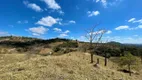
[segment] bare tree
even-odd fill
[[[108,59],[107,61],[108,56],[108,52],[107,52],[110,47],[111,46],[107,43],[108,41],[107,39],[106,42],[101,43],[100,47],[102,48],[105,60],[104,58],[104,66],[107,66],[107,63]]]
[[[85,30],[86,32],[85,38],[86,37],[89,41],[90,46],[89,44],[89,50],[91,54],[91,60],[90,58],[92,64],[93,62],[93,57],[94,51],[98,46],[99,42],[100,42],[103,35],[106,31],[102,29],[100,30],[95,30],[98,25],[97,23],[95,26],[89,29]],[[93,42],[95,45],[96,46],[93,46]]]
[[[108,58],[108,52],[105,52],[108,50],[109,46],[109,44],[108,43],[104,43],[103,48],[104,46],[103,50],[104,48],[103,53],[105,54],[104,57],[105,57],[104,62],[104,66],[107,66]]]

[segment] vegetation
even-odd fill
[[[74,41],[66,41],[68,42],[63,42],[63,44],[58,45],[58,47],[67,48],[77,48],[78,47],[78,43]]]
[[[53,49],[54,52],[57,52],[61,50],[61,48],[57,46],[56,45]]]
[[[103,35],[103,33],[95,35],[98,37],[93,40],[93,36],[91,42],[81,42],[76,40],[64,39],[57,38],[53,39],[45,40],[35,38],[17,37],[12,36],[4,37],[0,37],[0,68],[1,66],[0,75],[0,79],[4,80],[19,79],[30,79],[35,80],[34,76],[41,80],[47,79],[51,80],[68,79],[74,80],[78,79],[82,80],[86,79],[93,80],[93,79],[100,80],[100,79],[105,80],[117,80],[121,79],[128,80],[141,80],[142,72],[141,68],[142,64],[139,63],[142,62],[142,46],[138,45],[123,44],[116,42],[101,43],[101,39]],[[127,76],[124,72],[120,71],[121,68],[129,72],[130,76],[133,72],[134,76],[133,77]],[[96,64],[92,64],[88,65],[90,60],[91,58],[91,62],[96,62],[98,67],[94,67]],[[46,76],[48,72],[50,76]],[[57,73],[52,70],[57,70]],[[38,76],[36,76],[32,74],[36,74]],[[137,63],[140,65],[135,65]],[[86,35],[89,37],[88,40],[90,35]],[[135,73],[133,70],[135,70],[136,69]],[[63,75],[63,74],[67,74],[68,75]],[[63,76],[58,76],[58,75],[62,75]],[[90,55],[91,53],[91,57],[90,59]],[[69,76],[71,77],[66,77]],[[85,77],[80,77],[83,76]]]
[[[130,52],[126,52],[123,54],[126,54],[122,57],[121,57],[120,61],[121,59],[120,65],[124,66],[128,66],[129,74],[131,77],[131,66],[136,64],[137,60],[136,61],[136,57],[134,57]]]
[[[135,76],[131,77],[123,73],[116,70],[115,69],[116,65],[110,61],[108,67],[103,67],[103,61],[104,58],[99,56],[94,55],[95,58],[100,58],[100,66],[102,66],[102,67],[98,68],[94,68],[92,64],[90,65],[88,65],[90,60],[90,56],[85,54],[81,52],[71,52],[73,53],[66,54],[59,56],[46,56],[32,55],[30,59],[25,58],[27,57],[26,54],[5,54],[7,55],[1,54],[0,57],[0,69],[1,67],[0,74],[0,80],[79,80],[85,80],[83,79],[90,80],[130,80],[138,80],[142,79]],[[95,62],[97,61],[95,60],[94,60]],[[110,67],[115,67],[113,68]]]

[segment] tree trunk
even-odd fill
[[[93,55],[92,48],[93,50],[92,45],[92,39],[90,42],[90,46],[91,58],[91,63],[95,62],[93,60]]]
[[[99,64],[99,58],[97,58],[97,64]]]
[[[91,53],[91,63],[93,63],[93,53]]]
[[[128,64],[129,74],[131,77],[131,66],[132,65]]]
[[[107,66],[107,58],[105,56],[105,66]]]
[[[107,53],[105,53],[105,64],[103,65],[107,66]]]

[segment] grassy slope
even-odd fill
[[[121,80],[119,79],[128,80],[141,80],[136,78],[135,76],[131,77],[126,74],[116,71],[115,70],[117,67],[117,65],[109,61],[109,65],[108,67],[104,67],[103,64],[103,60],[104,58],[98,56],[94,56],[96,61],[96,57],[100,58],[100,68],[97,68],[93,67],[93,65],[89,63],[90,61],[89,55],[87,54],[82,53],[78,52],[75,52],[71,53],[59,56],[46,56],[30,55],[31,57],[32,58],[28,59],[27,58],[28,55],[24,54],[0,54],[0,80]]]

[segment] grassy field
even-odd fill
[[[100,63],[99,68],[94,67],[93,64],[90,64],[90,55],[87,53],[77,52],[73,52],[71,53],[58,56],[44,56],[36,55],[32,54],[32,55],[14,53],[16,54],[0,54],[0,80],[140,80],[142,79],[140,76],[142,75],[132,75],[131,78],[128,74],[117,71],[118,65],[110,61],[109,62],[107,67],[104,67],[103,63],[104,58],[99,56],[94,56],[95,63],[94,64],[96,63],[96,59],[98,58],[100,59]]]

